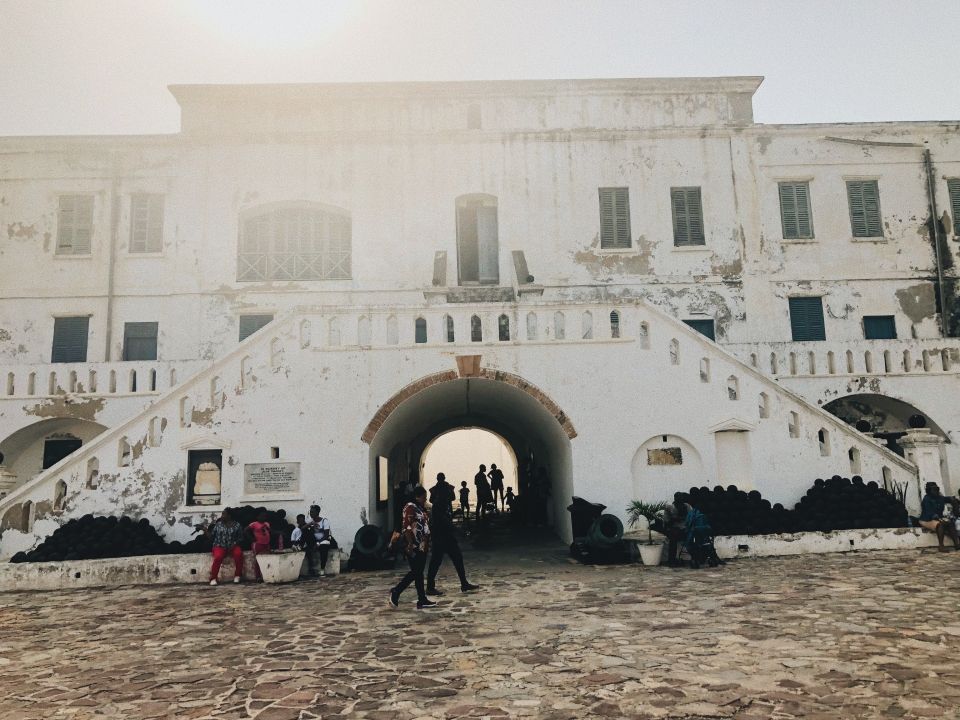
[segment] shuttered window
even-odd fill
[[[629,249],[631,245],[630,217],[628,188],[599,188],[601,227],[601,249]]]
[[[671,200],[675,246],[693,246],[705,244],[704,228],[700,187],[680,187],[671,189]]]
[[[864,335],[865,339],[897,339],[896,326],[894,316],[864,316],[863,321]]]
[[[947,180],[951,212],[953,223],[953,234],[960,236],[960,178],[955,178]]]
[[[61,195],[59,198],[56,253],[63,255],[83,255],[90,254],[91,246],[94,199],[92,195]]]
[[[715,325],[714,320],[710,319],[705,320],[697,319],[686,319],[682,321],[693,329],[711,340],[715,341]]]
[[[789,301],[790,317],[793,341],[825,341],[825,332],[822,297],[791,297]]]
[[[159,194],[134,194],[131,198],[131,232],[129,249],[130,253],[160,253],[162,247],[164,196]]]
[[[847,189],[852,231],[854,237],[883,237],[879,198],[878,182],[874,180],[867,181],[847,181]]]
[[[305,206],[264,210],[248,217],[243,221],[238,256],[238,281],[244,282],[274,280],[326,280],[351,279],[351,220],[348,215],[318,207]]]
[[[814,237],[809,196],[809,182],[780,182],[779,191],[783,235],[783,239],[810,239]]]
[[[89,317],[60,317],[54,319],[54,331],[51,358],[51,363],[86,362],[88,341]]]
[[[273,315],[268,315],[242,315],[239,319],[239,340],[242,341],[258,330],[265,326],[273,320]]]
[[[158,322],[127,322],[124,327],[123,361],[135,361],[156,360],[158,355],[157,350]]]

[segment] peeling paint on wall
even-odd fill
[[[79,398],[67,395],[59,395],[52,398],[48,398],[32,405],[23,406],[23,413],[43,418],[56,418],[69,417],[93,421],[103,409],[106,401],[106,397],[89,397]]]
[[[929,318],[934,317],[936,313],[935,292],[934,283],[924,282],[896,291],[896,298],[903,313],[914,323],[920,323]]]

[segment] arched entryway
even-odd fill
[[[4,455],[3,465],[16,476],[18,485],[29,480],[44,470],[54,465],[104,431],[106,427],[96,422],[75,418],[48,418],[31,424],[16,431],[0,442],[0,453]]]
[[[571,536],[566,508],[572,495],[571,439],[577,436],[572,421],[543,391],[518,376],[494,370],[474,368],[474,372],[464,377],[453,371],[422,378],[402,389],[383,405],[362,435],[370,447],[370,521],[389,526],[396,511],[396,503],[405,485],[420,483],[421,463],[424,453],[437,437],[461,428],[478,428],[498,434],[509,445],[517,461],[521,487],[524,474],[536,476],[542,467],[549,479],[551,490],[548,505],[548,521],[557,534],[566,540]]]
[[[895,398],[879,394],[861,393],[838,398],[824,405],[825,409],[859,430],[884,440],[889,448],[902,456],[904,452],[897,441],[905,435],[908,429],[915,427],[925,427],[931,432],[943,438],[946,444],[950,442],[949,436],[933,418],[911,403]]]

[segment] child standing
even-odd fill
[[[252,548],[255,558],[255,567],[256,577],[258,581],[262,580],[262,576],[260,568],[256,558],[259,554],[269,553],[271,548],[271,527],[267,519],[267,514],[266,510],[262,510],[258,513],[257,520],[249,524],[247,528],[251,533],[253,537]]]
[[[469,498],[470,492],[466,481],[462,481],[459,493],[459,499],[461,508],[463,512],[463,516],[464,522],[467,522],[469,515]]]

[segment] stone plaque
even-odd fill
[[[667,447],[669,448],[648,449],[647,453],[648,459],[648,465],[682,465],[682,450],[678,447]]]
[[[283,494],[300,493],[300,462],[274,462],[270,463],[244,464],[244,495]]]

